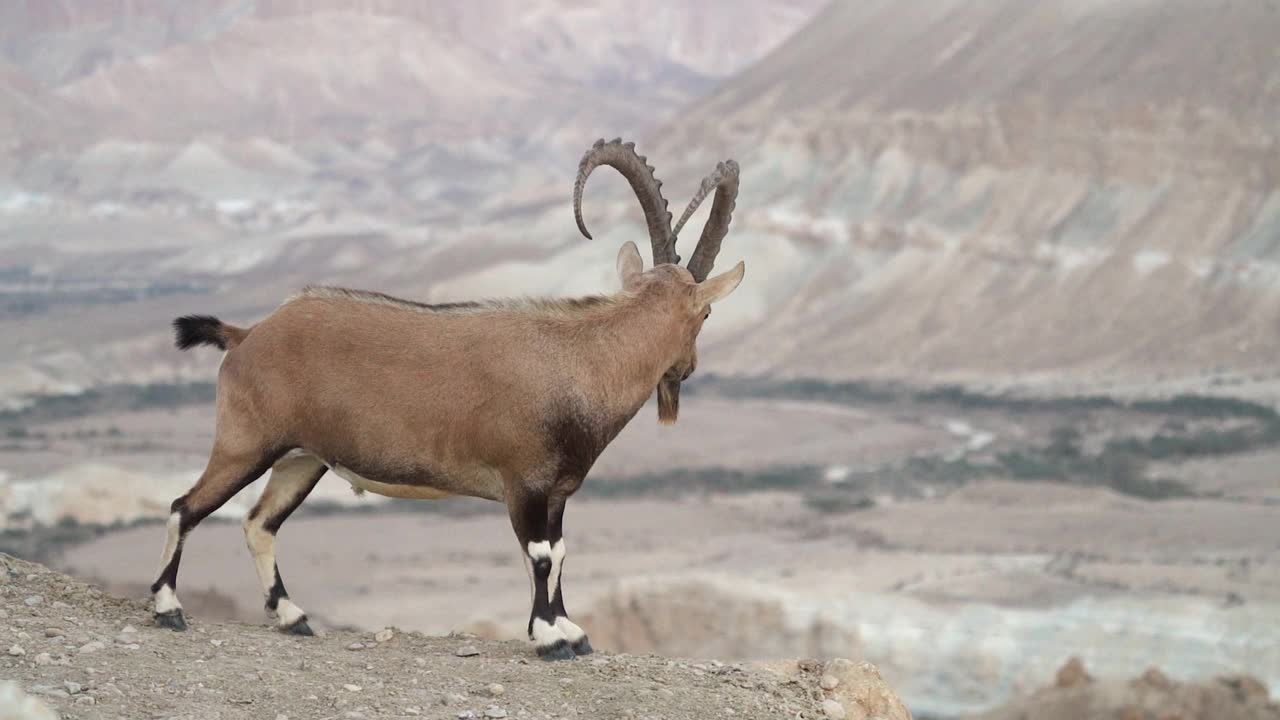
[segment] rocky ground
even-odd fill
[[[24,691],[31,698],[29,718],[40,718],[37,702],[64,718],[508,718],[834,718],[899,720],[911,716],[870,665],[838,660],[740,664],[607,654],[561,663],[541,663],[524,643],[486,641],[467,635],[432,637],[386,629],[376,633],[332,632],[306,639],[283,635],[267,627],[193,620],[191,630],[182,634],[154,628],[145,603],[116,597],[38,565],[0,554],[0,699],[8,698],[0,717],[9,718]]]

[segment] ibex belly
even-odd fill
[[[460,495],[503,501],[505,494],[501,474],[491,468],[479,465],[451,469],[447,474],[420,469],[419,471],[397,472],[376,468],[359,472],[341,463],[330,461],[319,454],[303,449],[295,449],[285,456],[306,455],[314,457],[321,461],[336,475],[350,483],[357,492],[367,492],[390,497],[417,499],[437,499]]]
[[[347,481],[359,492],[365,491],[384,496],[401,498],[422,499],[438,499],[454,495],[454,493],[432,487],[417,485],[396,484],[380,482],[368,479],[359,475],[347,468],[340,465],[333,465],[330,469],[335,474]]]

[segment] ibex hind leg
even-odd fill
[[[187,627],[181,604],[176,593],[178,571],[185,539],[192,529],[236,494],[263,474],[279,455],[256,448],[251,449],[237,448],[215,441],[215,446],[205,471],[189,492],[173,501],[166,529],[166,538],[158,576],[151,588],[155,604],[155,622],[159,626],[181,631]]]
[[[245,538],[266,598],[266,610],[275,615],[279,629],[287,633],[310,636],[314,634],[308,624],[306,613],[291,600],[285,588],[275,557],[274,547],[276,534],[283,523],[306,498],[328,468],[315,456],[294,452],[283,457],[274,464],[267,484],[259,500],[244,521]]]

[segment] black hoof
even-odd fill
[[[154,617],[155,623],[157,627],[168,628],[175,631],[185,631],[188,627],[181,608],[161,613],[156,613]]]
[[[310,628],[307,622],[307,618],[304,616],[291,624],[280,628],[281,632],[301,636],[306,636],[310,637],[315,635],[314,631]]]
[[[581,639],[571,645],[572,652],[577,656],[582,656],[592,654],[594,650],[591,645],[587,636],[584,635]]]
[[[541,647],[537,647],[537,653],[540,658],[547,661],[568,660],[573,660],[576,656],[566,640],[560,640],[549,646]]]

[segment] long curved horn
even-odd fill
[[[635,152],[634,143],[629,142],[623,143],[620,137],[611,141],[597,140],[591,149],[585,153],[580,163],[574,189],[573,201],[575,218],[580,231],[588,240],[592,237],[585,227],[581,207],[582,196],[588,176],[598,165],[609,165],[619,171],[630,184],[643,209],[653,251],[653,261],[655,265],[676,262],[671,239],[671,215],[667,208],[667,202],[661,194],[661,182],[654,176],[654,168],[648,165],[645,158]]]
[[[703,180],[697,193],[691,201],[672,231],[672,238],[678,236],[679,231],[710,192],[716,190],[710,215],[704,227],[696,248],[687,265],[696,282],[702,282],[710,273],[724,237],[727,233],[739,188],[739,165],[733,160],[728,160],[717,164],[716,169]]]

